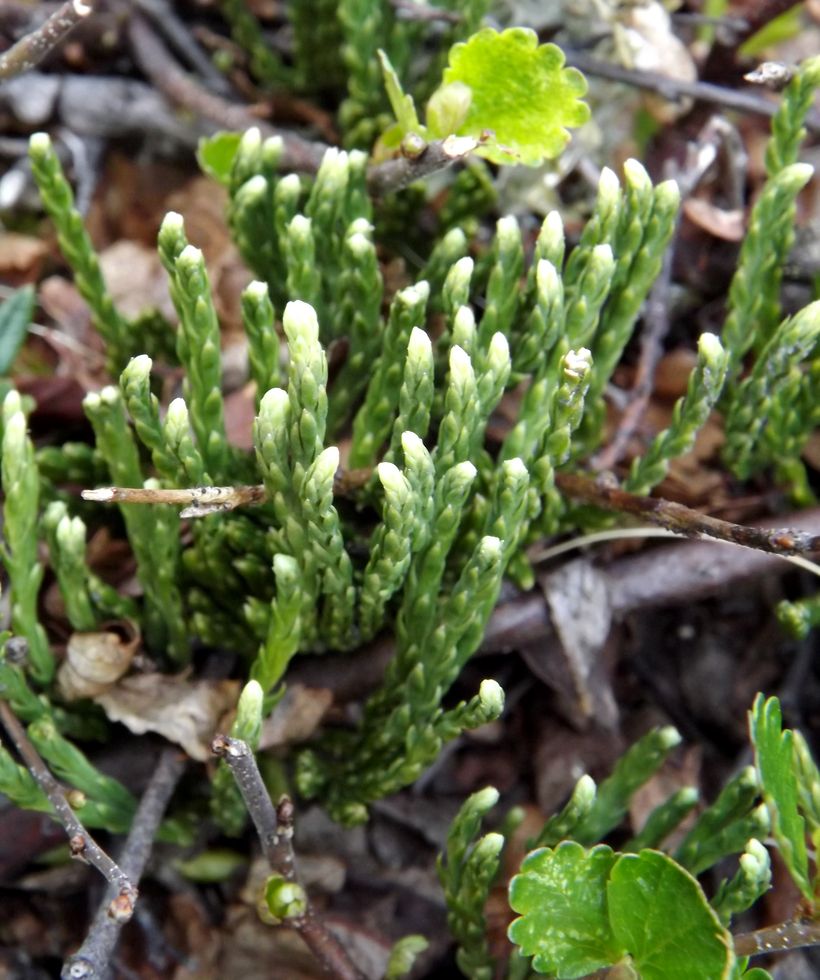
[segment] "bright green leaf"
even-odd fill
[[[564,842],[554,849],[544,848],[532,852],[522,864],[520,873],[513,878],[510,887],[510,906],[522,916],[510,925],[508,936],[526,956],[534,956],[533,965],[538,972],[552,974],[563,980],[580,977],[621,960],[623,949],[615,940],[608,921],[606,905],[606,882],[617,856],[609,847],[600,844],[588,851],[575,842]]]
[[[221,131],[210,137],[200,139],[197,151],[197,159],[202,172],[223,184],[228,184],[232,166],[242,135],[241,133]]]
[[[404,92],[397,74],[385,52],[379,49],[378,54],[384,79],[386,91],[394,114],[403,134],[410,132],[423,133],[424,129],[419,120],[412,96]]]
[[[750,732],[755,751],[755,760],[766,803],[770,813],[773,834],[783,859],[795,883],[806,898],[812,900],[812,887],[809,879],[808,860],[805,837],[805,823],[798,811],[798,793],[793,744],[793,734],[790,730],[782,731],[782,720],[779,700],[774,697],[765,700],[763,694],[758,694],[750,714]]]
[[[553,44],[538,45],[537,35],[528,28],[512,28],[499,33],[489,27],[451,49],[443,79],[445,86],[459,82],[471,88],[472,98],[466,118],[457,134],[479,138],[488,130],[494,132],[494,141],[489,141],[476,151],[496,163],[522,163],[535,166],[545,159],[557,157],[569,139],[567,128],[581,126],[589,117],[589,107],[579,99],[586,93],[586,81],[577,70],[564,67],[564,54]],[[449,133],[435,133],[434,136],[445,136]]]
[[[759,967],[755,967],[747,971],[742,974],[742,980],[772,980],[771,974],[767,971]]]
[[[192,881],[207,883],[220,883],[225,881],[236,871],[247,864],[247,858],[233,851],[226,849],[214,848],[203,852],[192,858],[174,862],[174,866],[183,876]]]
[[[34,305],[34,290],[32,286],[25,286],[11,294],[0,307],[0,375],[8,373],[24,339],[31,321]]]
[[[717,980],[731,976],[735,963],[731,937],[708,902],[697,881],[670,857],[658,851],[644,850],[637,855],[627,854],[620,857],[611,872],[607,888],[609,918],[614,938],[632,956],[642,980],[692,980],[693,964],[697,964],[697,976]]]

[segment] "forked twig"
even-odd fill
[[[23,73],[35,67],[74,27],[88,16],[93,11],[93,0],[68,0],[59,8],[38,28],[24,36],[11,47],[0,55],[0,79],[9,78]]]
[[[177,748],[168,748],[163,751],[138,807],[120,857],[121,868],[136,882],[142,877],[151,852],[157,829],[185,766],[185,758]],[[114,896],[109,888],[92,922],[85,940],[79,950],[65,961],[61,973],[61,980],[89,980],[105,977],[119,937],[122,923],[110,917],[108,910]]]
[[[253,753],[245,741],[220,734],[214,738],[211,747],[214,754],[223,759],[233,775],[260,839],[263,851],[273,871],[289,882],[296,882],[295,863],[292,841],[293,833],[293,805],[289,798],[283,797],[278,806],[274,807],[261,776]],[[286,924],[298,932],[315,957],[331,975],[339,980],[364,980],[364,975],[356,968],[339,942],[317,917],[308,901],[303,912],[287,918]]]
[[[14,744],[22,760],[51,803],[56,816],[68,834],[71,856],[83,860],[96,868],[111,885],[112,895],[106,907],[106,914],[121,923],[128,921],[133,913],[137,891],[128,874],[101,849],[79,820],[67,799],[64,791],[48,769],[28,737],[23,727],[6,701],[0,699],[0,721]]]

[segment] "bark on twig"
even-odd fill
[[[567,496],[605,509],[638,517],[686,537],[699,537],[703,535],[763,552],[783,556],[812,554],[820,551],[820,535],[812,534],[793,528],[764,528],[737,524],[702,514],[686,506],[659,498],[638,496],[581,475],[560,473],[556,475],[556,485]]]
[[[10,78],[23,73],[36,66],[74,27],[88,16],[93,11],[93,0],[68,0],[49,17],[40,27],[26,35],[6,51],[0,54],[0,79]]]
[[[82,491],[82,498],[88,501],[139,504],[161,504],[182,505],[184,509],[179,513],[182,518],[206,516],[213,513],[230,511],[240,506],[247,506],[263,502],[265,498],[265,488],[261,484],[252,486],[207,486],[188,489],[140,488],[111,487]]]
[[[185,765],[185,758],[178,749],[168,748],[162,753],[148,785],[142,797],[120,857],[120,865],[135,883],[142,877],[150,856],[157,830]],[[108,912],[111,901],[116,897],[110,888],[96,914],[85,940],[79,950],[65,961],[61,974],[62,980],[100,980],[108,974],[109,964],[120,935],[121,923],[111,918]]]
[[[14,744],[21,758],[51,803],[56,815],[69,837],[71,856],[81,859],[95,867],[111,885],[112,897],[106,908],[109,916],[124,924],[131,917],[138,892],[127,873],[102,850],[85,828],[70,805],[63,789],[55,779],[28,738],[26,732],[6,701],[0,699],[0,721]]]
[[[733,941],[735,952],[738,957],[789,950],[804,947],[820,945],[820,922],[793,920],[736,936]]]
[[[275,808],[264,784],[253,753],[245,741],[218,734],[212,742],[212,752],[226,762],[237,784],[261,842],[264,853],[273,871],[289,881],[296,881],[294,853],[292,844],[293,830],[293,804],[285,796]],[[308,901],[305,912],[287,919],[287,924],[299,933],[312,953],[330,975],[340,980],[364,980],[364,976],[352,963],[343,947],[317,917]]]

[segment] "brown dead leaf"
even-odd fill
[[[0,234],[0,274],[14,286],[34,281],[38,278],[43,260],[48,253],[48,244],[37,237],[5,231]]]
[[[697,354],[689,347],[676,347],[664,355],[658,366],[654,381],[653,397],[672,399],[677,399],[686,393],[689,378],[697,363]]]
[[[277,706],[271,716],[264,721],[261,732],[259,748],[264,749],[307,741],[313,734],[323,719],[333,700],[333,693],[328,688],[313,688],[296,683],[289,685],[283,698]]]
[[[150,309],[156,309],[173,322],[176,316],[168,289],[167,276],[162,266],[155,246],[149,247],[133,241],[121,240],[106,248],[100,255],[100,264],[109,291],[119,312],[126,317],[133,318]]]
[[[725,210],[702,198],[688,198],[683,205],[683,211],[687,218],[700,228],[706,231],[716,238],[731,242],[738,242],[742,240],[745,234],[745,215],[742,209]]]
[[[96,698],[114,684],[129,670],[140,641],[139,635],[135,627],[127,621],[123,621],[122,628],[72,634],[67,642],[66,658],[62,663],[57,673],[57,685],[62,697],[68,701],[84,698]]]
[[[239,690],[239,681],[189,680],[189,674],[171,675],[151,673],[126,677],[94,700],[103,707],[109,719],[122,723],[135,734],[154,732],[181,746],[196,761],[207,761],[210,757],[210,744],[223,714],[235,705]]]

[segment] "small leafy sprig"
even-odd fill
[[[625,812],[624,804],[660,759],[650,743],[662,735],[654,732],[623,756],[611,778],[597,791],[587,776],[581,780],[564,810],[546,823],[536,842],[545,845],[528,854],[510,885],[510,905],[521,916],[510,925],[509,936],[525,956],[532,956],[535,970],[564,980],[610,966],[650,980],[696,974],[706,977],[769,977],[762,969],[746,971],[743,957],[817,941],[820,933],[813,920],[818,870],[811,871],[806,844],[807,828],[816,837],[820,774],[800,733],[782,729],[779,701],[758,695],[748,717],[756,766],[742,771],[728,783],[713,805],[704,810],[673,856],[639,845],[641,835],[652,836],[656,847],[675,826],[671,813],[680,817],[690,810],[695,800],[672,797],[651,813],[641,834],[620,854],[599,841]],[[806,904],[799,918],[758,932],[733,937],[727,930],[733,916],[749,908],[771,885],[770,859],[759,839],[770,827],[779,852]],[[738,871],[721,882],[710,901],[695,877],[730,853],[740,853]],[[765,803],[763,820],[756,802],[761,792]]]

